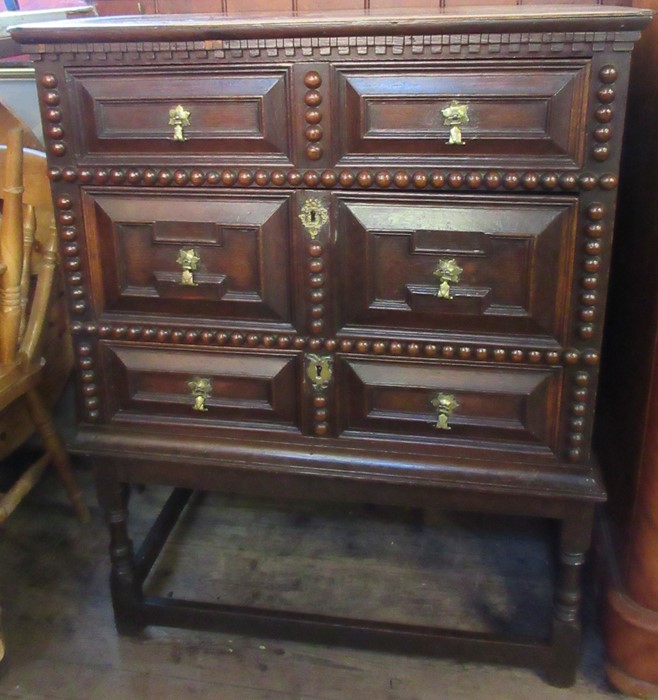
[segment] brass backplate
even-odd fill
[[[329,218],[328,212],[321,200],[311,197],[309,197],[304,204],[300,212],[299,217],[303,225],[306,229],[312,239],[317,238],[323,226],[328,222]]]
[[[331,380],[333,371],[333,361],[331,355],[319,355],[311,353],[306,355],[307,365],[307,375],[311,381],[314,389],[319,390],[326,388]]]

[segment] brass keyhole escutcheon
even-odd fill
[[[445,125],[450,127],[448,145],[466,145],[463,140],[461,127],[470,121],[468,114],[468,105],[460,104],[457,100],[453,100],[449,106],[441,110]]]
[[[464,269],[458,265],[455,259],[440,259],[437,268],[433,274],[439,278],[439,286],[436,297],[449,300],[453,299],[451,284],[458,283]]]
[[[321,390],[327,387],[332,377],[332,358],[328,355],[307,354],[307,359],[308,365],[307,374],[313,386],[314,390]]]
[[[323,226],[328,222],[329,218],[328,212],[321,200],[311,197],[309,197],[304,204],[300,212],[299,217],[303,225],[306,229],[312,239],[317,238]]]
[[[183,286],[198,286],[194,278],[194,274],[200,261],[200,257],[196,252],[194,248],[188,249],[180,249],[176,262],[182,267],[181,278],[179,284]]]
[[[194,400],[193,406],[193,410],[203,412],[207,412],[206,402],[212,391],[212,384],[209,378],[195,377],[187,383]]]
[[[431,403],[435,408],[438,414],[435,428],[443,430],[451,430],[451,426],[449,424],[449,419],[454,411],[460,406],[453,395],[448,394],[441,392],[435,398],[431,400]]]
[[[169,125],[174,127],[172,139],[175,141],[186,141],[184,130],[185,127],[190,126],[190,120],[191,112],[183,107],[183,106],[179,104],[169,110]]]

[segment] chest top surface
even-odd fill
[[[12,36],[18,41],[25,43],[41,42],[45,39],[70,42],[103,41],[152,41],[161,38],[184,40],[258,37],[269,36],[336,36],[374,34],[407,34],[503,31],[527,31],[541,26],[544,30],[623,30],[642,29],[650,20],[653,12],[644,9],[623,7],[579,5],[565,6],[555,5],[508,7],[486,5],[452,8],[401,7],[394,10],[327,10],[320,13],[307,12],[283,13],[279,12],[214,15],[176,15],[104,17],[31,24],[11,29]]]

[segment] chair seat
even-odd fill
[[[38,386],[42,376],[43,366],[41,362],[34,362],[26,366],[22,363],[17,362],[11,365],[0,367],[0,411],[3,410],[16,400]]]

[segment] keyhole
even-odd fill
[[[316,363],[315,367],[316,369],[316,376],[319,380],[322,376],[322,364],[320,363]]]
[[[316,211],[313,209],[311,209],[310,214],[310,220],[312,224],[315,224],[316,222]]]

